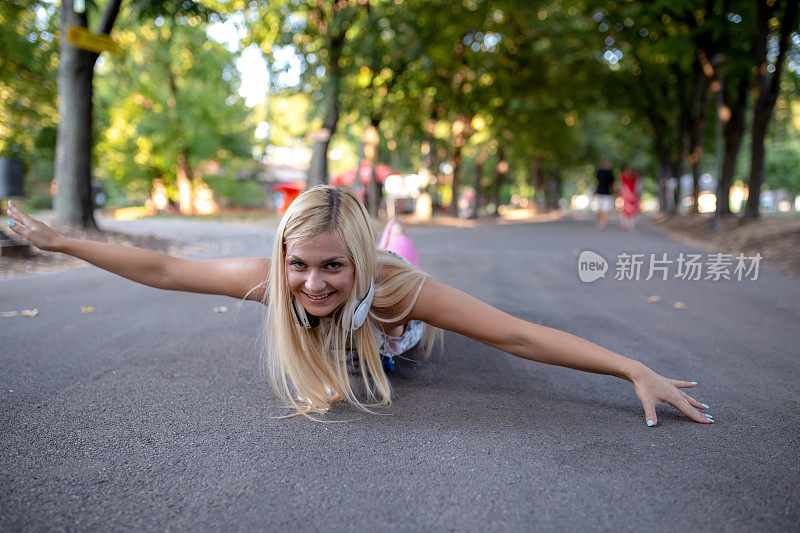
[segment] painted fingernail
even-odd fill
[[[692,385],[697,385],[698,383],[694,381],[690,382]]]
[[[704,403],[701,403],[702,407],[706,409],[710,408],[710,406]]]
[[[653,420],[647,420],[647,426],[650,427],[654,426],[655,425],[655,421]]]
[[[706,417],[712,420],[713,420],[713,416],[709,414],[704,414]]]
[[[15,222],[11,220],[7,220],[8,225],[11,227],[15,226],[16,224]]]

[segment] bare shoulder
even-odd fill
[[[170,279],[174,289],[184,291],[209,294],[218,294],[240,299],[259,301],[265,301],[270,269],[270,258],[227,258],[212,260],[192,260],[178,259],[172,262],[165,275]]]

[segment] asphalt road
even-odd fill
[[[92,268],[0,280],[0,312],[38,308],[38,317],[0,318],[0,530],[291,530],[559,531],[582,530],[647,531],[800,531],[800,477],[798,416],[800,281],[762,268],[756,281],[615,280],[613,265],[604,279],[584,284],[576,273],[579,252],[592,249],[612,263],[620,252],[665,253],[671,258],[692,250],[645,229],[631,236],[613,228],[601,233],[588,221],[564,221],[469,228],[417,227],[408,231],[419,247],[422,267],[436,277],[529,321],[563,329],[640,360],[666,376],[700,382],[692,394],[710,406],[715,425],[694,424],[668,405],[659,407],[659,425],[649,429],[631,385],[623,380],[525,361],[449,333],[441,352],[422,364],[404,362],[392,380],[397,399],[383,416],[368,416],[342,404],[327,417],[349,423],[319,424],[301,418],[277,419],[283,412],[258,371],[259,305],[221,297],[157,291]],[[205,255],[258,255],[267,253],[274,230],[265,227],[245,229],[220,224]],[[159,228],[192,243],[192,228]],[[224,304],[228,313],[211,312]]]

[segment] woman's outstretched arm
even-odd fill
[[[655,425],[657,418],[655,408],[658,403],[668,402],[692,420],[703,423],[712,422],[697,409],[704,409],[703,405],[679,389],[695,386],[690,382],[669,379],[659,375],[640,362],[623,356],[566,332],[530,323],[507,314],[459,290],[430,278],[425,281],[410,318],[424,321],[434,326],[459,333],[522,358],[594,373],[612,375],[631,382],[644,408],[648,425]]]
[[[10,220],[8,224],[11,229],[42,250],[62,252],[84,260],[94,265],[139,283],[162,289],[231,296],[235,298],[262,301],[266,291],[266,283],[269,273],[269,258],[241,258],[210,260],[189,260],[177,258],[164,254],[137,248],[68,238],[61,235],[26,213],[13,203],[9,202],[8,213]]]

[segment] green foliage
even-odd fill
[[[251,208],[264,207],[266,200],[265,184],[260,183],[252,180],[242,181],[236,181],[227,176],[205,176],[204,181],[213,191],[220,204],[224,204],[224,207],[240,207]]]
[[[766,177],[765,183],[768,189],[773,190],[784,188],[794,195],[800,193],[800,138],[775,140],[767,144]]]
[[[454,156],[454,122],[480,117],[484,125],[464,131],[462,185],[473,185],[475,160],[484,166],[484,186],[491,187],[500,147],[511,167],[502,196],[525,191],[533,160],[573,181],[564,191],[580,190],[582,181],[590,182],[597,160],[609,156],[617,166],[630,161],[651,177],[659,146],[680,160],[687,146],[680,125],[690,107],[700,48],[710,57],[723,51],[728,59],[723,69],[730,86],[752,75],[754,4],[744,0],[695,2],[688,0],[621,2],[614,0],[451,1],[447,0],[346,0],[339,2],[280,0],[221,0],[203,1],[126,0],[113,35],[122,47],[119,56],[101,55],[95,78],[95,168],[113,202],[139,201],[146,197],[154,177],[173,182],[179,154],[186,154],[191,171],[220,175],[206,179],[214,191],[234,205],[257,205],[264,200],[259,184],[232,180],[233,173],[253,163],[255,124],[265,119],[270,125],[269,141],[273,146],[294,147],[311,143],[307,134],[319,128],[335,82],[339,84],[341,120],[330,147],[342,155],[330,162],[333,173],[355,167],[366,124],[379,121],[381,161],[404,171],[415,171],[429,162],[434,169]],[[0,5],[0,156],[19,155],[26,161],[28,190],[37,206],[47,207],[57,124],[56,91],[58,29],[55,5],[45,0],[13,0]],[[257,43],[270,59],[272,97],[259,110],[248,110],[237,93],[240,82],[234,55],[206,37],[207,24],[237,10],[247,31],[243,44]],[[788,104],[798,99],[799,45],[789,53],[789,78],[776,110],[768,144],[766,185],[798,190],[798,112]],[[713,115],[709,115],[704,147],[713,148]],[[90,23],[97,22],[101,3],[88,2]],[[340,40],[342,55],[331,64],[331,40]],[[713,157],[704,157],[703,169],[713,168]],[[746,140],[740,160],[748,161]],[[421,147],[431,141],[428,159]]]
[[[647,176],[655,175],[657,149],[666,153],[673,170],[680,167],[689,145],[684,117],[691,112],[693,92],[703,81],[698,50],[703,50],[708,60],[718,53],[726,53],[725,73],[732,87],[739,78],[751,76],[754,8],[751,2],[690,1],[622,2],[607,0],[457,2],[429,0],[384,1],[327,3],[282,1],[257,3],[259,16],[252,25],[254,41],[273,54],[274,90],[305,94],[309,99],[307,131],[318,127],[329,79],[328,48],[332,36],[343,38],[342,55],[336,63],[343,123],[332,144],[349,145],[352,154],[361,140],[359,133],[370,120],[380,120],[382,158],[411,171],[423,165],[422,145],[432,140],[433,168],[453,157],[453,125],[458,118],[482,117],[486,122],[483,131],[466,130],[463,154],[468,159],[487,158],[487,169],[494,162],[496,150],[502,145],[512,169],[528,169],[535,157],[547,168],[591,168],[604,156],[611,156],[617,166],[630,161]],[[713,148],[713,117],[710,113],[701,146]],[[712,156],[702,160],[704,170],[714,167]],[[296,55],[291,61],[279,59],[289,49]],[[473,176],[463,172],[461,183],[472,184]],[[301,74],[296,83],[287,75],[293,71]]]
[[[772,190],[784,188],[793,194],[800,193],[800,72],[790,70],[789,75],[784,78],[782,86],[783,94],[776,104],[771,132],[766,144],[765,186]],[[797,51],[800,55],[800,46]]]
[[[191,18],[182,23],[163,17],[154,21],[122,24],[115,34],[122,48],[119,56],[108,59],[98,70],[96,96],[99,133],[97,140],[97,174],[124,184],[131,194],[139,195],[150,187],[151,179],[160,178],[168,185],[174,182],[180,153],[185,155],[191,170],[202,174],[205,166],[217,160],[226,164],[251,157],[254,125],[241,97],[237,93],[241,77],[233,64],[234,56],[221,45],[207,39],[203,19]]]
[[[278,146],[289,147],[306,134],[310,123],[305,119],[309,114],[311,106],[308,95],[300,93],[292,95],[275,95],[269,98],[266,103],[267,109],[267,120],[270,126],[269,137],[271,143]]]
[[[56,91],[58,19],[55,15],[57,8],[48,2],[33,0],[18,0],[0,3],[0,47],[3,51],[0,57],[0,157],[19,157],[25,162],[25,189],[28,205],[38,209],[51,207],[49,188],[53,173],[53,164],[55,149],[55,130],[57,122]]]

